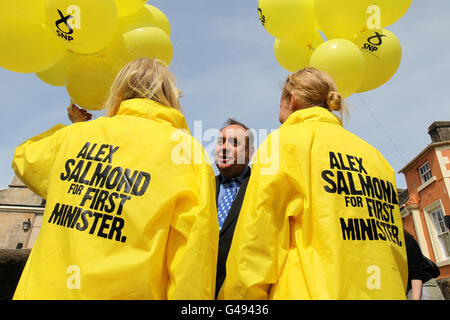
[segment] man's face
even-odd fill
[[[246,129],[238,125],[230,125],[222,129],[218,138],[215,150],[215,163],[221,173],[228,178],[240,173],[248,164],[250,156],[248,148],[246,148],[247,139],[246,138]]]

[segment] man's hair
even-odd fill
[[[243,127],[246,131],[246,137],[247,143],[246,148],[249,150],[251,146],[254,147],[254,135],[253,133],[246,125],[239,121],[233,118],[229,118],[224,124],[220,130],[221,131],[225,128],[231,125],[237,125]]]

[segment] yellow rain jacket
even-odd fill
[[[213,170],[201,145],[190,135],[184,116],[176,110],[146,99],[133,99],[123,101],[115,117],[102,117],[93,121],[57,127],[25,142],[16,149],[13,161],[13,169],[22,181],[32,190],[47,200],[41,229],[14,295],[14,299],[214,299],[218,235],[218,227],[215,203],[215,184]]]
[[[405,299],[407,275],[407,264],[404,238],[393,169],[377,150],[353,134],[344,129],[339,119],[325,108],[315,107],[297,111],[292,114],[282,126],[268,137],[258,150],[226,265],[227,275],[218,298],[223,299]]]

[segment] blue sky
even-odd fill
[[[276,61],[273,52],[273,37],[266,32],[258,20],[257,0],[234,0],[222,1],[200,0],[154,0],[148,2],[164,11],[171,24],[171,38],[174,48],[174,57],[170,68],[177,78],[178,85],[184,95],[181,100],[189,127],[194,135],[194,123],[201,124],[202,133],[211,128],[220,128],[227,118],[234,117],[256,130],[263,129],[269,130],[279,128],[278,117],[281,84],[288,74]],[[402,62],[397,72],[391,80],[381,87],[367,93],[355,94],[347,100],[351,113],[349,122],[344,126],[378,149],[397,172],[431,142],[427,129],[435,121],[450,121],[450,102],[448,95],[450,88],[449,32],[450,28],[450,2],[446,0],[413,0],[411,7],[403,18],[388,28],[400,39],[403,49]],[[7,188],[13,177],[11,162],[15,147],[25,140],[49,128],[57,123],[69,124],[66,111],[69,99],[64,87],[54,87],[42,82],[33,74],[22,74],[9,71],[0,67],[0,103],[2,110],[0,121],[0,189]],[[406,185],[403,175],[397,174],[397,186],[405,189]],[[214,142],[203,136],[205,147]],[[3,50],[7,50],[7,44],[0,44]],[[101,116],[103,112],[95,112],[96,117]]]

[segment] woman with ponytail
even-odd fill
[[[281,96],[279,118],[282,125],[261,144],[255,158],[250,179],[226,265],[227,275],[219,296],[223,299],[405,299],[407,272],[405,243],[395,184],[395,174],[391,166],[376,149],[342,127],[342,118],[346,117],[347,110],[332,78],[326,73],[313,68],[307,68],[293,73],[286,79]]]

